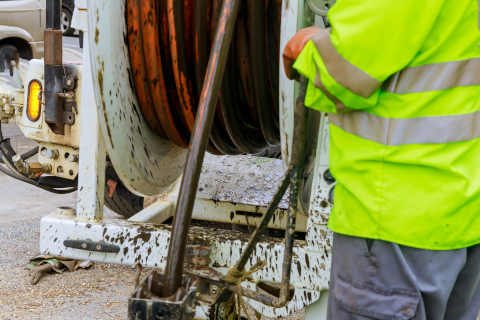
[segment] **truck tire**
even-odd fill
[[[105,175],[106,176],[105,187],[104,201],[104,205],[111,210],[127,219],[131,217],[143,209],[144,198],[136,195],[129,191],[121,182],[113,167],[107,167]],[[109,195],[110,189],[113,187],[107,182],[110,180],[117,184],[110,198]]]
[[[63,33],[64,36],[72,36],[75,31],[76,30],[71,27],[72,18],[72,14],[67,8],[63,7],[61,11],[61,29]]]

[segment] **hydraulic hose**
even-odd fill
[[[19,176],[23,176],[15,167],[12,160],[13,156],[15,156],[15,152],[11,146],[9,137],[8,138],[1,141],[0,142],[0,154],[1,152],[3,162],[12,173]]]
[[[0,165],[0,171],[11,177],[26,183],[33,185],[42,189],[53,193],[62,194],[70,193],[76,191],[77,189],[78,180],[69,180],[56,177],[44,177],[40,179],[31,179],[22,174],[17,170],[12,161],[12,157],[16,154],[11,146],[8,138],[0,141],[0,155],[3,163],[7,166],[8,170]],[[38,152],[38,147],[27,152],[25,157],[30,157]],[[69,189],[59,190],[55,188],[66,188],[70,187]],[[1,132],[1,125],[0,127],[0,135],[3,139],[3,135]]]
[[[38,146],[26,152],[19,157],[23,160],[26,160],[32,157],[37,154],[38,154],[39,150],[39,148]]]
[[[76,188],[78,185],[78,177],[77,177],[73,180],[71,180],[54,176],[46,176],[43,175],[38,179],[38,183],[45,186],[53,188]]]
[[[26,160],[32,157],[38,153],[39,149],[38,145],[37,147],[34,148],[26,152],[19,157],[23,160]],[[0,163],[4,163],[2,154],[0,154]]]
[[[52,193],[61,194],[65,194],[73,192],[77,190],[77,187],[69,188],[70,189],[59,190],[46,186],[42,184],[38,184],[38,182],[32,179],[27,178],[23,176],[16,175],[8,170],[7,170],[0,165],[0,171],[9,176],[13,178],[21,181],[35,186],[44,190],[48,191]]]

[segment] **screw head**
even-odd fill
[[[18,155],[14,155],[16,156],[12,157],[12,159],[15,165],[18,165],[22,163],[22,160],[20,156]]]
[[[58,150],[54,149],[52,150],[46,150],[45,153],[45,157],[49,159],[57,159],[59,155],[59,154]]]
[[[193,252],[195,257],[207,257],[210,255],[211,249],[210,247],[204,246],[197,246],[199,247],[194,247]]]
[[[50,164],[42,164],[42,171],[43,173],[47,173],[47,174],[51,172],[52,170],[52,165]]]
[[[86,243],[82,243],[82,246],[81,244],[82,248],[86,249],[87,248],[87,244]]]
[[[336,181],[332,174],[331,175],[330,169],[327,169],[324,173],[323,175],[325,180],[327,183],[329,185],[335,182]]]
[[[96,249],[99,250],[101,250],[102,246],[101,248],[101,245],[96,245]]]
[[[329,207],[328,206],[328,202],[324,199],[320,202],[320,206],[323,208]]]
[[[73,162],[78,162],[78,155],[74,155],[70,154],[67,158],[68,161]]]

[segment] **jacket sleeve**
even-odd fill
[[[306,101],[306,105],[320,111],[329,112],[346,112],[357,109],[367,109],[377,104],[381,85],[388,77],[406,67],[421,49],[439,14],[445,0],[377,0],[338,0],[327,14],[332,27],[318,32],[306,45],[293,67],[309,79]]]

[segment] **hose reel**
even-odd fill
[[[138,98],[142,111],[151,129],[159,136],[182,148],[187,148],[192,130],[212,44],[212,39],[217,27],[222,0],[206,0],[193,2],[168,0],[135,0],[127,2],[127,16],[129,54]],[[210,136],[210,142],[207,150],[214,154],[257,154],[263,151],[270,145],[278,145],[280,141],[279,120],[279,84],[281,5],[281,0],[254,1],[250,0],[243,2],[238,16],[219,97],[214,123]]]
[[[99,119],[109,156],[121,180],[128,189],[140,196],[157,195],[169,189],[182,173],[201,89],[221,3],[217,0],[194,1],[190,6],[187,1],[167,1],[140,0],[115,2],[104,0],[88,2],[90,35],[89,46],[96,103],[99,107]],[[287,122],[293,122],[281,104],[293,109],[293,84],[282,79],[282,66],[280,59],[280,42],[294,31],[289,24],[296,24],[297,15],[296,10],[285,10],[285,3],[279,0],[258,1],[250,0],[242,3],[223,79],[207,152],[215,154],[258,154],[272,145],[279,145],[282,138],[282,149],[290,134],[281,134]],[[281,27],[289,22],[288,30]],[[284,152],[283,159],[289,159]]]

